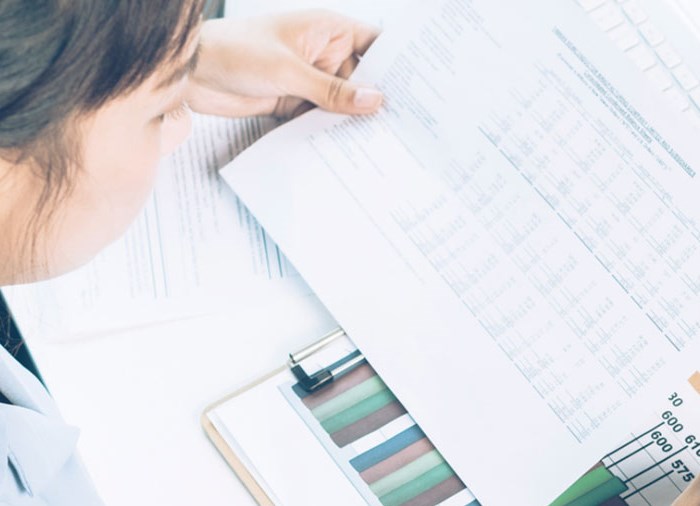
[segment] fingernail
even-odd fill
[[[383,99],[382,93],[377,90],[370,88],[360,88],[355,91],[354,100],[354,105],[359,108],[366,109],[373,109],[378,107],[381,103]]]

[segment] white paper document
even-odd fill
[[[257,0],[253,2],[242,2],[238,0],[228,0],[226,4],[226,17],[233,17],[242,18],[286,12],[302,9],[316,9],[321,8],[331,10],[378,26],[382,26],[387,12],[393,11],[402,5],[401,0],[385,0],[378,2],[371,0],[357,0],[350,2],[338,0]]]
[[[688,379],[700,329],[700,239],[697,174],[700,163],[692,134],[672,112],[652,99],[658,95],[592,24],[584,23],[575,4],[553,0],[494,2],[484,0],[442,0],[427,6],[417,2],[406,7],[402,26],[389,27],[364,59],[355,78],[378,86],[387,96],[385,108],[372,118],[346,118],[315,111],[273,132],[223,171],[226,178],[475,495],[485,505],[546,505],[598,460],[628,431],[632,409],[668,381]]]
[[[235,311],[241,300],[251,301],[256,297],[308,296],[309,289],[264,231],[218,175],[217,170],[276,124],[275,120],[258,118],[235,120],[196,116],[193,136],[162,164],[155,190],[139,218],[122,238],[81,269],[54,280],[4,289],[14,315],[26,337],[54,340],[86,338],[120,329],[221,311]]]

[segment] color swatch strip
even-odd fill
[[[405,409],[369,365],[364,364],[339,378],[319,392],[308,394],[296,384],[293,388],[294,392],[339,448],[349,446],[359,453],[349,463],[383,506],[436,506],[451,498],[456,499],[461,492],[466,492],[465,486],[421,430],[406,413]]]
[[[377,430],[406,413],[404,408],[369,365],[365,364],[342,376],[326,387],[318,392],[310,394],[295,384],[294,390],[336,444],[342,448]]]

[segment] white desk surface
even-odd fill
[[[79,449],[98,490],[108,505],[245,505],[254,503],[200,428],[199,417],[206,406],[229,393],[237,387],[284,363],[285,354],[308,343],[310,338],[333,327],[332,323],[312,300],[290,304],[288,315],[277,307],[266,312],[265,304],[253,303],[245,315],[234,322],[223,316],[202,318],[73,343],[49,344],[29,337],[29,345],[47,384],[68,422],[82,428]],[[296,320],[291,329],[285,325],[287,320]],[[227,329],[252,329],[243,332]]]

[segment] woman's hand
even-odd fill
[[[700,506],[700,478],[696,478],[686,489],[682,495],[675,501],[674,501],[672,506]]]
[[[295,13],[239,21],[226,19],[208,21],[203,25],[199,63],[190,80],[187,100],[192,109],[198,112],[223,116],[241,116],[271,114],[282,117],[292,117],[312,107],[311,103],[330,111],[352,114],[368,114],[376,111],[381,105],[383,95],[375,89],[346,81],[359,60],[378,35],[376,29],[340,15],[324,11],[306,11]]]

